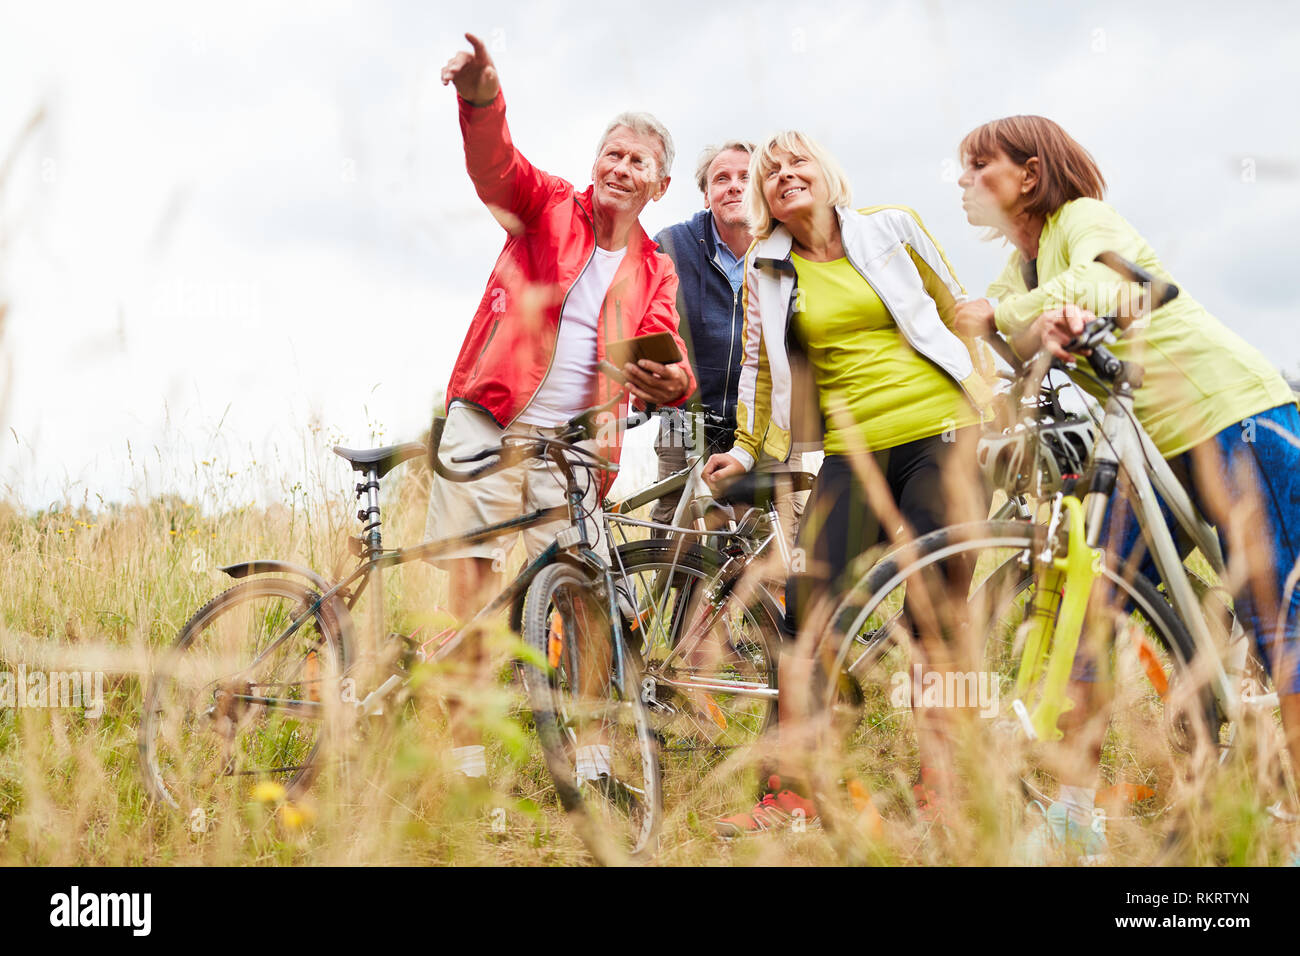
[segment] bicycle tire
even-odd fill
[[[299,582],[281,578],[258,578],[237,584],[206,603],[183,626],[175,644],[154,669],[144,699],[143,716],[138,734],[138,756],[146,790],[154,803],[188,815],[193,831],[208,830],[222,813],[244,805],[258,783],[279,784],[264,793],[277,800],[298,797],[315,778],[342,714],[340,683],[351,662],[351,648],[330,605],[321,605],[275,648],[270,645],[292,622],[319,602],[319,593]]]
[[[657,744],[645,703],[641,700],[639,659],[623,644],[621,660],[600,656],[611,644],[611,627],[590,572],[563,562],[544,567],[528,588],[523,615],[523,637],[535,657],[524,670],[535,727],[562,806],[573,816],[578,834],[597,862],[608,866],[643,860],[655,853],[663,809]],[[584,751],[589,762],[587,780],[579,777],[578,756]]]
[[[1133,820],[1162,820],[1167,829],[1146,840],[1147,847],[1169,841],[1167,826],[1180,777],[1206,766],[1206,757],[1221,760],[1223,741],[1231,735],[1207,685],[1193,676],[1194,644],[1165,597],[1143,576],[1129,578],[1107,565],[1102,572],[1119,597],[1119,612],[1111,612],[1112,628],[1127,635],[1134,650],[1112,652],[1117,701],[1124,701],[1124,709],[1110,709],[1100,768],[1108,795],[1120,794]],[[839,602],[821,650],[827,666],[843,666],[879,698],[881,670],[889,667],[891,650],[910,630],[897,624],[906,585],[944,561],[962,556],[975,570],[964,613],[971,620],[988,620],[980,648],[981,663],[991,687],[996,678],[999,701],[1013,684],[1019,659],[1013,607],[1033,590],[1033,581],[1016,556],[1042,553],[1047,541],[1045,527],[1028,523],[987,521],[939,529],[881,560]],[[841,852],[858,861],[870,853],[869,840],[875,838],[858,822],[860,814],[838,784],[809,760],[810,773]],[[1049,798],[1050,778],[1029,758],[1018,778],[1032,797]],[[841,752],[832,759],[848,777],[865,773],[865,763]],[[1168,687],[1158,692],[1156,670],[1166,675]],[[1142,656],[1152,654],[1150,636],[1158,645],[1155,665]],[[997,721],[1003,728],[1019,721],[1000,713]],[[889,680],[896,694],[901,685],[896,672]],[[829,691],[820,691],[820,706],[825,709]],[[855,733],[853,747],[861,748],[864,735]],[[871,621],[888,620],[886,627],[874,629]],[[1140,624],[1141,632],[1130,629],[1126,622]],[[1135,834],[1129,845],[1143,842]],[[1117,850],[1112,832],[1112,854]]]
[[[724,555],[699,545],[687,546],[667,538],[628,542],[617,548],[614,562],[626,595],[636,607],[632,633],[642,656],[643,690],[650,694],[652,719],[660,739],[661,756],[701,754],[711,758],[755,743],[777,720],[778,667],[781,633],[775,609],[759,592],[743,599],[733,586],[717,592],[711,605],[707,588],[727,559]],[[669,654],[689,636],[693,658],[669,660]],[[700,634],[691,635],[692,625],[698,626]],[[705,687],[681,686],[699,683]]]

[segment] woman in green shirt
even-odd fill
[[[1134,397],[1135,414],[1160,451],[1188,480],[1193,499],[1217,526],[1226,559],[1252,564],[1248,590],[1238,596],[1238,611],[1252,623],[1259,648],[1278,686],[1293,766],[1300,766],[1300,680],[1296,666],[1300,596],[1286,581],[1300,554],[1300,421],[1292,390],[1265,357],[1211,315],[1181,287],[1178,297],[1129,328],[1110,349],[1119,359],[1140,362],[1146,377]],[[1063,360],[1072,358],[1062,348],[1097,314],[1113,313],[1128,287],[1112,270],[1094,260],[1098,253],[1113,250],[1161,279],[1173,281],[1149,245],[1102,197],[1106,183],[1091,156],[1056,123],[1038,116],[1015,116],[988,122],[961,141],[963,206],[970,224],[989,228],[1016,247],[1001,275],[989,288],[988,296],[956,307],[956,328],[972,338],[1003,332],[1021,357],[1045,346]],[[1105,842],[1087,828],[1095,795],[1095,775],[1085,770],[1048,810],[1047,822],[1056,839],[1096,853]],[[1259,510],[1247,530],[1226,506],[1214,507],[1225,488],[1231,501],[1258,500]],[[1267,559],[1235,552],[1230,543],[1245,534],[1267,543]],[[1115,544],[1122,558],[1136,545],[1136,522],[1126,521],[1130,533]],[[1092,696],[1085,679],[1074,684],[1074,696],[1087,703]],[[1075,710],[1077,725],[1088,707]],[[1144,572],[1155,574],[1149,557]]]
[[[787,627],[803,625],[814,600],[832,589],[852,560],[880,541],[896,541],[906,531],[918,536],[956,520],[951,483],[960,484],[968,500],[975,498],[974,431],[990,392],[964,342],[950,329],[954,306],[966,296],[941,251],[912,210],[896,206],[853,210],[849,182],[836,161],[809,136],[789,131],[773,137],[752,154],[747,200],[754,241],[746,262],[744,362],[739,386],[736,441],[730,452],[713,456],[704,470],[709,483],[722,483],[750,469],[762,450],[783,461],[791,451],[796,414],[811,403],[823,425],[826,457],[806,506],[795,551],[808,565],[787,584]],[[798,809],[810,823],[817,813],[787,775],[770,781],[771,793],[750,812],[719,821],[719,831],[731,836],[780,825]],[[809,368],[816,396],[798,395],[792,365],[802,358]],[[948,670],[960,653],[952,648],[928,648],[932,669]],[[786,688],[809,679],[783,658],[780,682]],[[937,772],[941,745],[921,739],[922,751],[937,755],[926,767]],[[938,784],[943,773],[924,775]]]

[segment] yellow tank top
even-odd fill
[[[878,295],[845,257],[831,262],[813,262],[791,253],[799,282],[793,328],[812,365],[825,425],[825,449],[828,454],[846,454],[886,449],[979,422],[979,417],[958,384],[938,366],[912,349]]]

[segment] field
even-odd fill
[[[136,760],[144,678],[195,609],[231,584],[219,566],[252,557],[283,557],[335,575],[350,562],[345,539],[356,527],[343,462],[315,453],[311,481],[280,490],[277,500],[258,504],[234,502],[218,476],[190,501],[171,496],[118,505],[84,502],[32,513],[0,509],[0,673],[73,672],[102,675],[102,714],[32,696],[0,709],[0,865],[583,865],[591,860],[558,807],[511,663],[521,646],[506,630],[488,636],[486,661],[421,668],[412,698],[394,712],[355,728],[307,795],[291,801],[281,788],[248,778],[225,789],[215,812],[198,820],[149,803]],[[880,687],[865,688],[853,764],[884,824],[856,845],[859,860],[886,865],[1016,863],[1036,821],[1018,786],[1022,753],[990,733],[966,733],[956,749],[967,798],[939,822],[915,811],[912,787],[918,769],[911,714]],[[1125,849],[1114,863],[1269,864],[1287,859],[1294,834],[1267,812],[1276,738],[1266,726],[1242,732],[1264,742],[1236,748],[1251,754],[1178,783],[1176,806],[1111,820],[1112,834]],[[665,758],[666,811],[657,863],[664,865],[834,864],[845,841],[820,830],[800,828],[729,843],[713,836],[713,819],[753,803],[761,753],[737,752]],[[443,576],[418,565],[388,576],[389,626],[404,633],[447,626]],[[488,740],[489,786],[468,787],[449,771],[446,700],[453,695],[464,701]],[[423,530],[428,474],[418,462],[394,472],[384,502],[387,545],[415,543]],[[883,673],[908,670],[906,659],[882,663]],[[362,653],[374,654],[372,635],[364,635]],[[217,475],[219,463],[196,465]],[[1064,854],[1047,862],[1076,862]]]

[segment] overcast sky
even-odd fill
[[[850,171],[857,204],[904,203],[918,209],[971,292],[980,294],[1009,254],[966,224],[960,210],[955,145],[968,129],[993,117],[1030,111],[1053,117],[1095,154],[1110,185],[1109,200],[1144,234],[1182,286],[1288,373],[1300,369],[1300,291],[1294,278],[1300,258],[1300,11],[1289,3],[1203,4],[906,3],[732,4],[723,13],[694,1],[629,5],[403,2],[33,4],[4,1],[0,13],[0,158],[38,107],[46,117],[0,185],[0,300],[8,299],[0,491],[34,509],[58,501],[202,491],[218,478],[245,497],[266,482],[295,481],[317,449],[333,438],[355,446],[417,438],[445,381],[504,235],[474,195],[464,169],[453,93],[437,77],[468,29],[486,39],[499,67],[515,141],[535,164],[586,186],[599,132],[620,109],[650,109],[671,129],[679,151],[672,188],[641,217],[651,234],[701,206],[691,171],[705,143],[799,127],[822,140]]]

